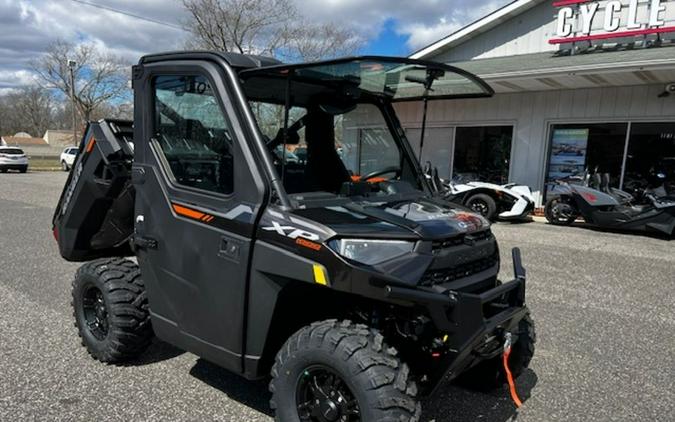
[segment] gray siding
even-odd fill
[[[447,63],[477,59],[557,51],[560,46],[548,44],[548,39],[557,38],[557,15],[559,8],[553,7],[552,1],[548,0],[537,5],[517,16],[448,50],[443,48],[436,54],[425,58]],[[675,0],[662,0],[661,4],[665,9],[659,16],[666,22],[665,26],[672,26],[675,22]],[[593,20],[592,33],[603,33],[604,9],[608,2],[602,2],[599,10]],[[638,16],[638,22],[645,23],[649,20],[648,0],[641,0]],[[628,15],[628,2],[624,0],[622,9],[619,15],[623,26],[627,21]],[[572,22],[573,26],[573,35],[581,35],[581,22],[577,19]],[[675,34],[663,34],[662,37],[669,39],[675,38]]]
[[[626,121],[675,121],[675,98],[656,98],[663,89],[662,85],[648,86],[618,87],[505,94],[497,94],[494,98],[430,102],[428,121],[429,127],[446,127],[450,133],[453,126],[477,126],[491,124],[514,124],[510,177],[511,181],[531,186],[541,202],[548,145],[548,131],[551,123],[560,123]],[[421,102],[396,105],[399,118],[405,128],[419,128],[421,121]],[[411,137],[410,141],[414,144],[420,140]]]
[[[475,37],[447,51],[443,51],[437,55],[428,57],[428,59],[444,62],[451,62],[464,61],[473,59],[537,53],[548,51],[557,51],[558,47],[548,43],[549,39],[555,37],[556,25],[556,13],[550,1],[546,1],[482,34]]]

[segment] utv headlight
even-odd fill
[[[368,265],[373,265],[393,259],[412,252],[415,242],[408,241],[392,240],[351,239],[338,239],[329,242],[329,246],[340,255],[348,259],[356,261]]]

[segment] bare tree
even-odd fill
[[[43,135],[53,122],[55,104],[53,95],[47,90],[35,85],[31,85],[15,89],[0,99],[0,130],[4,134],[10,134],[22,131],[38,137]]]
[[[39,77],[45,88],[56,89],[61,92],[69,99],[74,99],[78,112],[84,121],[90,120],[93,111],[102,104],[112,100],[123,98],[129,94],[128,85],[128,64],[119,58],[99,51],[94,45],[86,44],[77,45],[63,40],[57,40],[48,47],[47,51],[43,56],[31,63],[33,69]],[[71,96],[71,85],[69,64],[71,60],[75,62],[74,73],[74,96]]]
[[[292,22],[297,17],[297,12],[291,0],[183,0],[183,4],[190,14],[190,18],[186,25],[187,29],[193,34],[192,46],[213,50],[251,54],[273,55],[276,50],[285,46]]]
[[[315,24],[305,23],[296,27],[293,31],[292,35],[288,41],[287,59],[295,61],[301,61],[305,62],[351,55],[359,49],[363,43],[363,38],[358,35],[353,31],[338,26],[332,23],[324,24]]]
[[[17,92],[9,96],[9,101],[16,112],[17,118],[25,131],[37,137],[42,136],[52,123],[54,112],[54,99],[52,94],[47,90],[39,86],[25,86]]]
[[[188,47],[247,54],[258,54],[279,57],[286,60],[314,60],[341,55],[351,54],[361,46],[362,40],[351,29],[330,24],[309,24],[299,12],[292,0],[183,0],[184,5],[190,16],[185,25],[194,37],[188,42]]]

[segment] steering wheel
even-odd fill
[[[374,171],[364,176],[360,177],[360,180],[364,181],[368,181],[370,179],[389,173],[395,173],[398,177],[399,173],[400,175],[401,169],[397,167],[391,166],[380,170]]]

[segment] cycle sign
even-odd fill
[[[662,34],[675,33],[675,1],[661,0],[618,0],[600,1],[578,0],[560,0],[553,3],[553,7],[558,7],[556,29],[556,37],[549,39],[549,44],[566,44],[586,41],[589,42],[606,40],[615,41],[622,38],[626,39],[651,35],[658,36]]]

